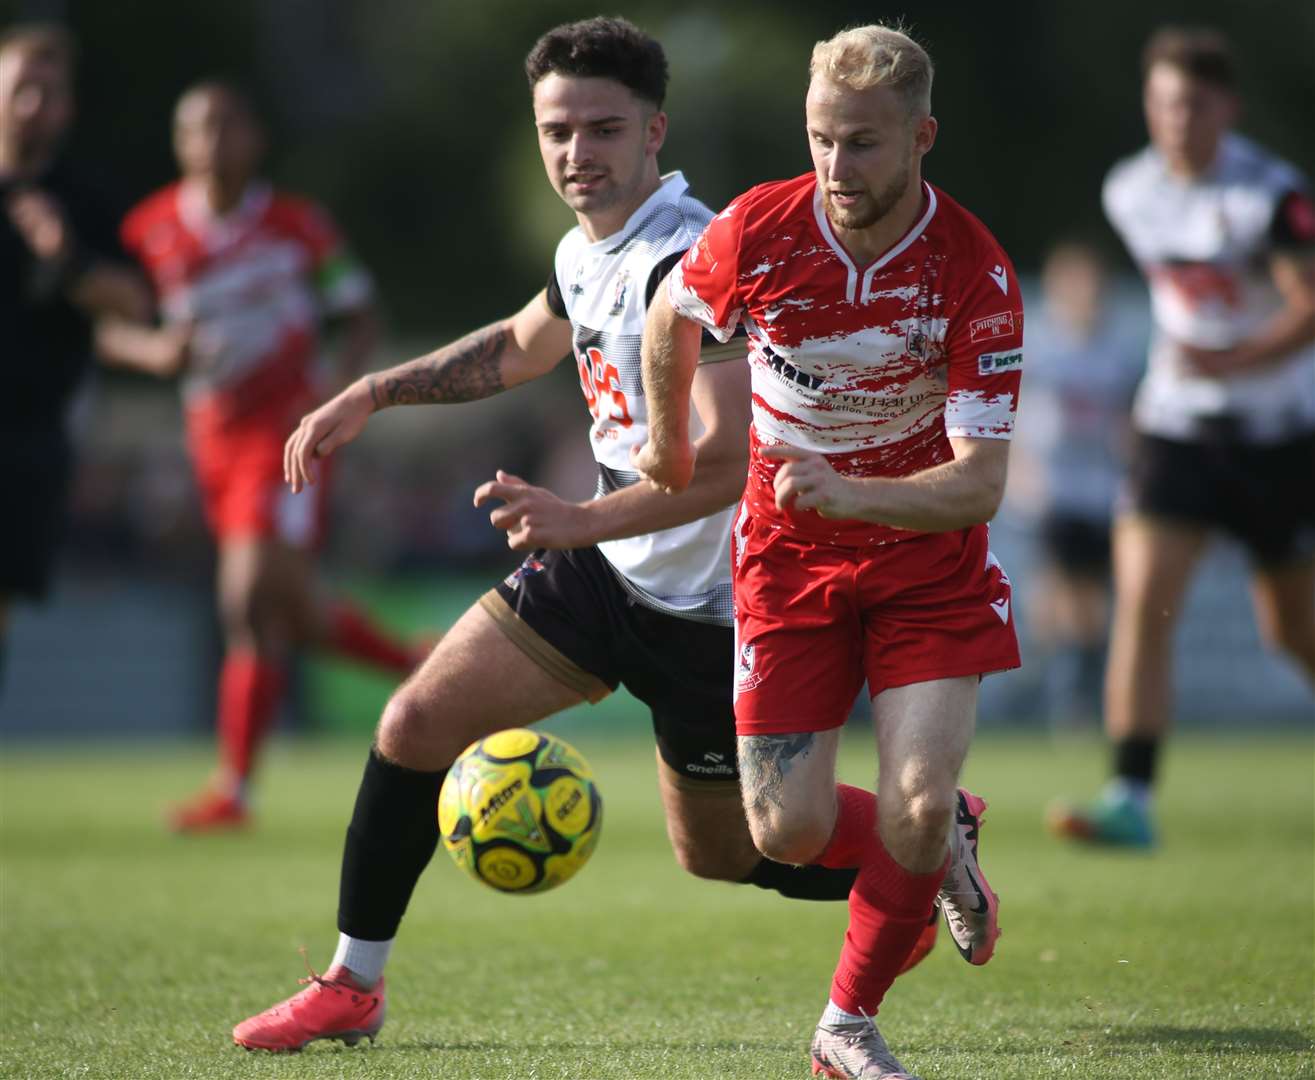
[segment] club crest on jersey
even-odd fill
[[[1008,370],[1021,367],[1023,360],[1023,353],[1021,349],[1011,350],[1011,351],[996,353],[986,353],[978,356],[978,370],[980,375],[996,374]]]
[[[906,350],[909,355],[924,362],[929,366],[934,366],[945,358],[946,350],[943,342],[935,340],[927,334],[920,324],[914,323],[909,328],[906,338]]]
[[[621,315],[624,311],[631,280],[631,275],[629,269],[623,269],[616,277],[612,307],[608,313],[612,316]]]
[[[516,589],[524,578],[545,571],[546,565],[539,559],[531,555],[511,574],[504,579],[504,584],[511,589]]]

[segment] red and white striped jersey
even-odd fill
[[[367,302],[371,291],[369,276],[346,252],[336,229],[325,213],[309,201],[275,192],[265,184],[251,185],[235,209],[221,216],[212,212],[199,189],[179,181],[151,195],[130,212],[122,227],[123,242],[151,276],[165,321],[195,323],[191,360],[182,382],[186,404],[224,414],[249,411],[309,380],[315,348],[317,323],[323,315],[348,311]]]
[[[1012,264],[984,225],[933,186],[924,184],[924,210],[909,232],[875,262],[859,267],[836,237],[825,214],[813,173],[795,179],[761,185],[735,199],[710,225],[668,280],[674,308],[724,340],[742,320],[748,333],[752,369],[754,446],[746,495],[750,510],[806,538],[846,545],[864,545],[908,538],[916,533],[867,522],[824,519],[813,511],[779,511],[774,505],[773,480],[776,465],[758,454],[759,446],[782,443],[825,454],[839,473],[852,476],[905,476],[953,459],[949,437],[1008,439],[1012,433],[1022,365],[1022,302]]]

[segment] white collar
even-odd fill
[[[180,218],[186,227],[195,234],[217,243],[230,239],[264,213],[272,198],[272,190],[269,184],[261,181],[249,183],[237,204],[226,213],[218,214],[211,208],[202,186],[184,180],[179,186],[178,209]]]
[[[679,170],[661,175],[659,187],[630,216],[622,227],[610,235],[589,243],[587,248],[601,251],[608,251],[617,247],[660,205],[673,203],[688,191],[689,185]]]
[[[846,268],[848,274],[846,297],[850,303],[866,302],[866,295],[875,272],[901,254],[922,235],[936,212],[937,202],[935,192],[927,182],[923,180],[922,185],[927,198],[927,208],[919,219],[903,237],[863,271],[860,291],[858,269],[848,252],[835,236],[825,210],[820,187],[815,187],[814,202],[814,215],[823,237]]]

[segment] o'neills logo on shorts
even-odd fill
[[[1015,332],[1015,321],[1013,312],[1005,311],[974,320],[969,325],[970,342],[975,343],[980,341],[1012,336]]]
[[[749,642],[740,646],[737,665],[735,689],[737,693],[750,690],[756,687],[761,682],[761,675],[755,669],[755,646]]]

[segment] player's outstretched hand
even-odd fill
[[[178,375],[191,364],[193,357],[193,346],[197,331],[194,323],[188,321],[162,327],[156,332],[158,349],[154,350],[150,358],[153,362],[152,373],[161,377],[172,377]]]
[[[289,436],[284,449],[284,477],[294,493],[315,482],[314,460],[328,456],[340,447],[356,438],[364,427],[375,407],[368,386],[363,380],[353,384],[326,403],[302,418],[296,430]]]
[[[62,208],[54,198],[45,192],[34,188],[23,188],[12,194],[6,201],[6,209],[12,225],[37,259],[53,261],[63,258],[73,245],[73,237]]]
[[[812,509],[825,517],[844,518],[858,516],[858,509],[853,499],[853,483],[835,471],[823,455],[782,444],[763,448],[762,454],[765,458],[782,462],[774,477],[775,502],[779,509]]]
[[[507,544],[512,550],[563,549],[587,546],[594,541],[587,534],[587,512],[581,505],[562,499],[546,489],[532,485],[512,474],[498,469],[495,480],[486,482],[476,489],[473,500],[476,507],[482,507],[495,500],[503,503],[490,512],[491,525],[507,533]]]
[[[659,451],[650,439],[641,447],[631,449],[630,458],[635,468],[653,488],[665,494],[677,494],[689,486],[694,474],[696,450],[691,443],[682,448],[665,448]]]

